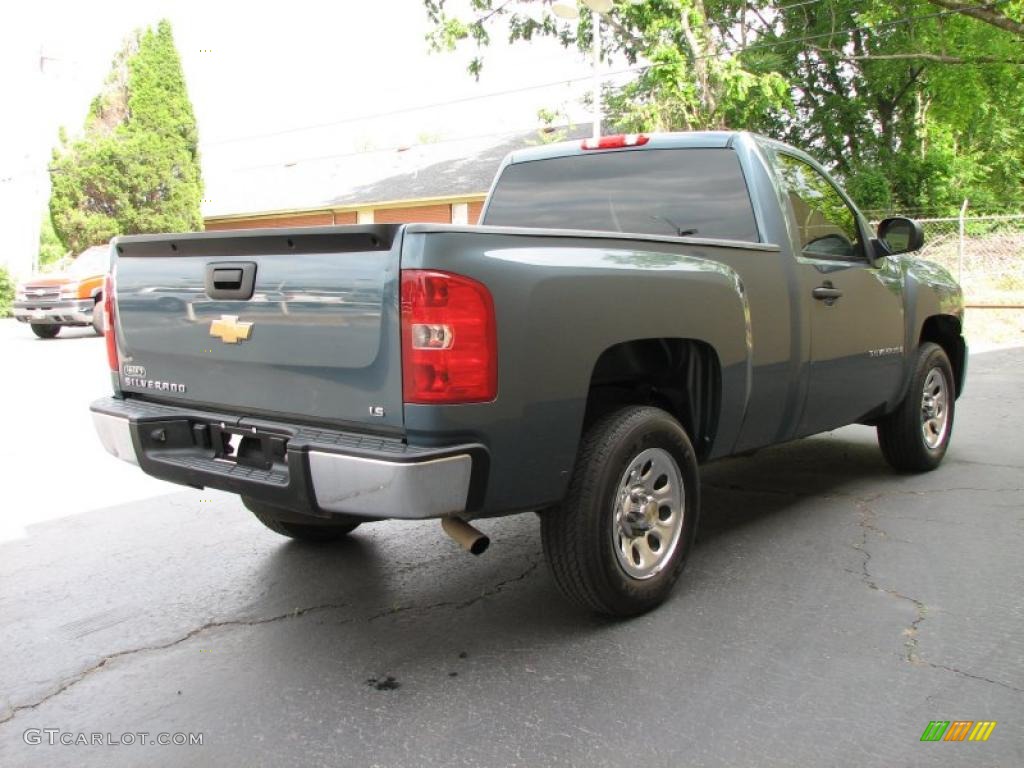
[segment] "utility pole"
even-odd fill
[[[593,31],[592,69],[593,129],[592,135],[595,140],[601,136],[602,113],[602,95],[601,91],[602,79],[600,73],[601,41],[601,31],[600,12],[595,8],[590,11]]]

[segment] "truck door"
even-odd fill
[[[799,243],[796,251],[803,315],[811,328],[805,404],[796,434],[811,434],[855,422],[897,395],[902,371],[904,327],[901,272],[889,259],[881,268],[873,267],[867,257],[864,232],[860,216],[827,176],[799,157],[782,152],[775,153],[776,172],[788,202]]]

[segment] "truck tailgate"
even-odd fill
[[[177,235],[124,237],[118,240],[116,265],[117,321],[121,389],[126,393],[143,393],[159,400],[222,408],[253,415],[280,415],[326,423],[354,424],[393,429],[402,425],[402,392],[398,292],[401,226],[380,225],[288,230],[255,230]]]

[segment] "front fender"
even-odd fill
[[[916,355],[925,323],[932,317],[947,317],[955,319],[962,333],[964,310],[963,290],[949,271],[937,263],[911,256],[901,256],[899,264],[903,277],[906,323],[904,379],[904,391],[909,382],[916,359]],[[961,379],[966,366],[966,358],[960,367]],[[958,385],[958,393],[963,389],[963,380]],[[963,354],[967,355],[965,346]]]

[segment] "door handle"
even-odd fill
[[[826,283],[813,289],[812,294],[815,299],[826,301],[826,303],[831,304],[843,295],[842,291],[834,287],[830,282]]]

